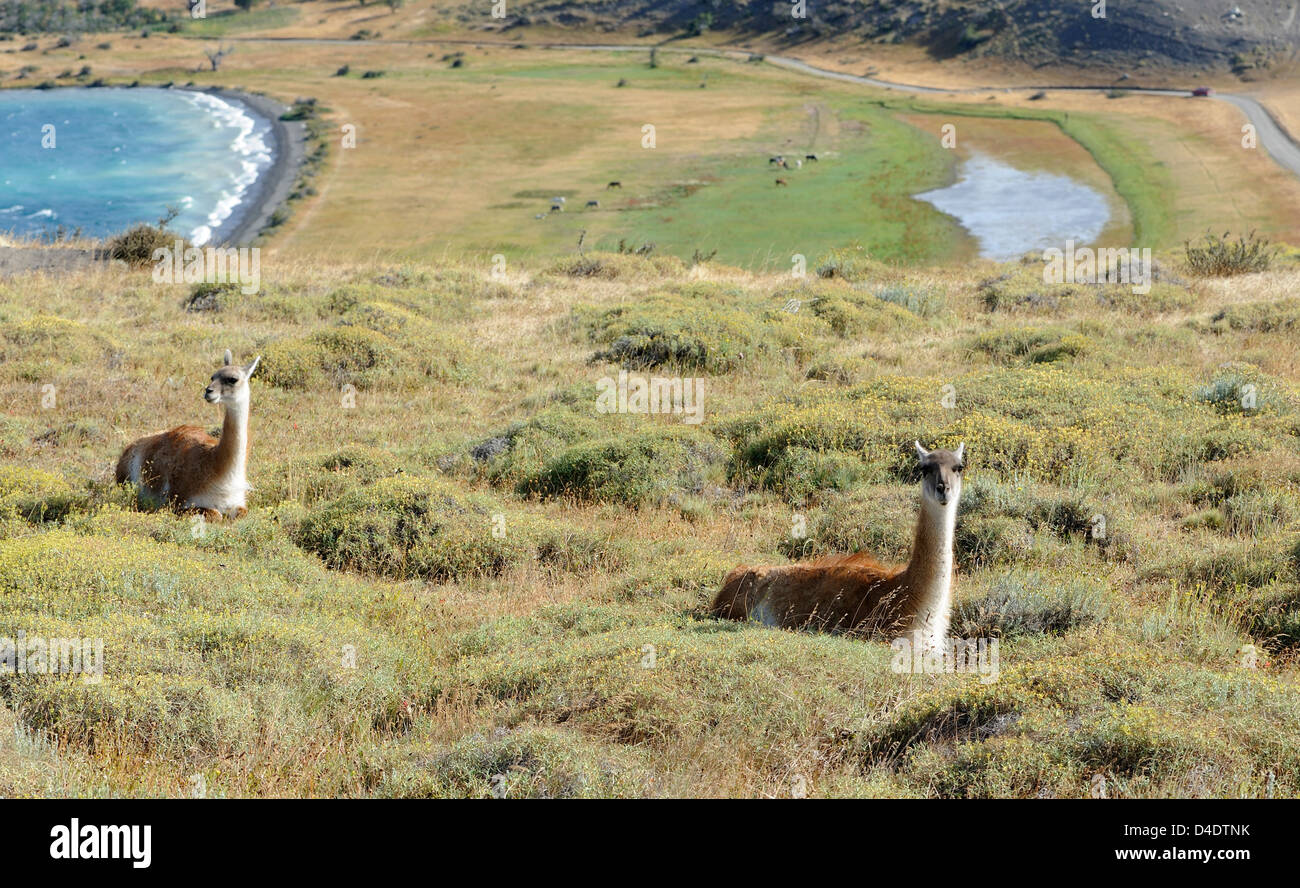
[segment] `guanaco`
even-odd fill
[[[827,557],[804,564],[735,568],[727,577],[712,606],[712,613],[721,618],[756,621],[780,628],[809,628],[860,635],[889,636],[913,632],[927,650],[941,644],[947,636],[951,613],[953,568],[953,543],[964,462],[964,442],[954,451],[938,449],[929,451],[915,441],[921,472],[921,502],[910,561],[903,567],[885,567],[865,553]]]
[[[183,512],[199,512],[208,520],[220,521],[227,517],[238,518],[246,514],[246,494],[250,489],[246,477],[249,442],[249,379],[260,362],[260,355],[246,366],[235,365],[231,350],[225,350],[224,365],[213,374],[203,396],[208,403],[223,405],[224,415],[220,438],[214,438],[200,427],[184,425],[138,439],[125,448],[116,465],[116,482],[138,485],[140,503],[151,508],[169,506]]]

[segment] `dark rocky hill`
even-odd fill
[[[632,32],[642,36],[692,33],[701,29],[723,30],[741,37],[770,36],[790,45],[849,35],[870,42],[918,44],[939,58],[956,56],[1018,58],[1034,65],[1064,63],[1084,66],[1158,64],[1194,67],[1234,67],[1242,71],[1273,64],[1290,56],[1300,32],[1299,0],[1109,0],[1104,4],[1082,0],[805,0],[805,18],[795,18],[789,0],[527,0],[510,5],[515,15],[505,23],[513,27],[544,24],[608,32]]]

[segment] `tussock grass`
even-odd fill
[[[1190,241],[1185,244],[1186,262],[1193,272],[1204,275],[1223,277],[1268,270],[1278,250],[1270,246],[1268,240],[1251,231],[1231,241],[1229,232],[1217,236],[1207,233],[1201,245],[1193,246]]]
[[[173,250],[178,236],[166,229],[166,220],[162,220],[157,224],[141,223],[108,240],[106,247],[108,256],[112,259],[124,262],[131,266],[142,268],[154,262],[154,251],[160,249]]]

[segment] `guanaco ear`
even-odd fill
[[[929,452],[918,441],[914,441],[914,445],[919,459],[923,461],[929,456]]]
[[[223,366],[229,366],[233,364],[233,356],[232,351],[228,349],[224,351],[223,362]]]
[[[251,363],[244,368],[244,375],[245,379],[249,378],[253,373],[260,363],[261,357],[259,354]]]
[[[961,442],[955,452],[955,456],[959,462],[963,459],[964,451],[964,442]]]

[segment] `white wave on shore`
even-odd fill
[[[223,189],[217,203],[208,215],[204,223],[191,230],[190,241],[197,245],[206,245],[245,199],[260,175],[270,167],[272,162],[272,150],[269,145],[270,124],[253,116],[242,104],[209,93],[187,92],[186,97],[214,117],[214,127],[235,130],[230,149],[240,157],[240,171],[232,174],[230,184]]]

